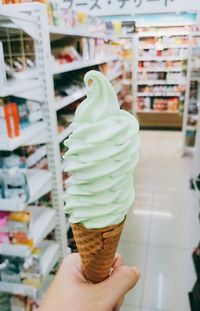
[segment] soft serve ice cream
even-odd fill
[[[70,223],[81,223],[87,228],[100,228],[121,223],[127,214],[129,209],[133,203],[135,197],[133,179],[133,173],[138,161],[139,137],[139,124],[135,117],[129,113],[120,109],[119,103],[114,89],[111,84],[104,75],[96,71],[90,71],[85,76],[84,80],[88,90],[87,97],[76,110],[75,117],[72,127],[72,133],[65,142],[65,146],[69,148],[65,155],[67,165],[65,171],[69,172],[71,176],[68,180],[68,187],[64,199],[66,203],[65,212],[70,214]]]

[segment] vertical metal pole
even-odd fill
[[[189,34],[189,40],[188,59],[187,68],[186,83],[186,87],[184,105],[183,119],[182,128],[182,151],[181,149],[182,155],[185,155],[186,151],[186,143],[185,145],[186,137],[187,128],[188,112],[190,96],[190,84],[192,68],[192,36],[193,35]]]
[[[137,34],[134,34],[132,38],[132,46],[133,54],[132,71],[132,86],[133,98],[132,111],[135,115],[137,108],[137,84],[138,76],[137,78],[138,72],[138,45],[139,41],[138,36]]]
[[[6,71],[4,62],[2,62],[4,61],[0,62],[0,89],[3,89],[5,85],[6,81]],[[3,46],[1,42],[0,43],[0,61],[2,58],[2,60],[4,59]]]
[[[195,144],[194,155],[192,165],[192,179],[196,179],[197,177],[200,173],[200,80],[198,83],[198,105],[199,109],[198,120],[198,124],[196,133]]]
[[[47,127],[48,137],[47,148],[49,169],[52,173],[53,185],[52,195],[53,207],[56,211],[57,224],[56,229],[56,240],[59,244],[60,248],[60,260],[66,255],[67,251],[66,221],[65,215],[63,210],[64,204],[62,199],[63,191],[63,183],[62,176],[60,172],[60,154],[59,143],[57,138],[58,134],[57,117],[54,108],[55,103],[54,96],[54,91],[53,76],[51,71],[52,67],[51,51],[50,46],[50,39],[48,27],[48,19],[46,7],[47,6],[37,5],[39,9],[36,9],[34,13],[37,19],[38,25],[38,30],[40,39],[36,43],[36,62],[40,72],[39,72],[41,79],[42,86],[44,90],[43,117]]]

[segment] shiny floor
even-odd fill
[[[119,247],[119,251],[124,257],[126,263],[132,265],[136,265],[140,268],[142,275],[140,282],[133,290],[129,292],[122,307],[122,311],[154,311],[158,310],[167,311],[189,311],[188,292],[193,286],[195,279],[195,274],[191,257],[192,248],[197,245],[200,237],[200,228],[198,220],[198,202],[194,191],[189,189],[189,181],[191,169],[191,158],[183,157],[180,156],[181,132],[141,131],[141,143],[140,162],[135,175],[136,198],[133,209],[130,211],[122,238]]]

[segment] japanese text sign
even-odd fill
[[[100,15],[129,15],[147,13],[175,12],[186,11],[200,11],[200,0],[63,0],[67,5],[68,8],[85,12],[89,14]]]

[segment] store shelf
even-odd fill
[[[200,77],[195,77],[197,78],[194,77],[193,79],[193,77],[189,80],[192,81],[200,83]]]
[[[182,67],[178,67],[164,68],[161,67],[157,68],[147,67],[149,68],[140,68],[139,67],[138,72],[182,72],[184,69]]]
[[[2,90],[0,88],[0,97],[5,97],[11,95],[18,94],[19,96],[20,92],[21,92],[29,90],[35,91],[36,88],[40,87],[40,81],[35,79],[31,80],[25,79],[27,80],[20,79],[18,80],[14,80],[8,81]]]
[[[182,122],[183,118],[182,114],[176,111],[157,111],[151,110],[153,111],[138,111],[137,114],[141,128],[154,128],[170,129],[168,128],[181,129],[182,127]]]
[[[196,131],[197,130],[197,126],[187,125],[186,124],[186,129],[189,131]]]
[[[50,208],[41,208],[37,207],[32,211],[33,215],[33,219],[32,219],[30,231],[30,238],[32,238],[34,243],[34,247],[39,245],[39,244],[47,235],[49,233],[55,228],[56,224],[55,210],[54,210]],[[18,245],[10,244],[2,243],[4,244],[0,244],[0,254],[4,255],[13,256],[26,257],[31,254],[31,252],[32,248],[24,245]]]
[[[32,298],[36,298],[37,290],[37,289],[31,286],[27,285],[14,283],[8,282],[4,282],[0,281],[0,292],[9,293],[16,295],[27,296]]]
[[[47,235],[49,233],[55,228],[56,224],[56,212],[55,210],[51,208],[42,207],[38,207],[32,210],[32,216],[30,232],[30,236],[33,240],[34,242],[34,246],[38,246]]]
[[[110,73],[109,73],[107,77],[110,81],[114,80],[119,77],[123,74],[123,71],[116,71],[118,72],[114,71]]]
[[[46,194],[50,192],[52,188],[51,179],[51,174],[49,171],[37,169],[29,169],[27,173],[28,183],[30,191],[30,198],[28,202],[27,203],[23,203],[18,199],[12,198],[14,199],[0,199],[0,211],[22,211],[26,208],[27,204],[30,204],[36,201],[41,197]]]
[[[148,44],[150,45],[144,45],[144,46],[142,45],[138,48],[143,50],[148,49],[153,49],[157,50],[170,49],[187,49],[189,46],[186,44],[179,45],[175,44],[164,45],[160,44],[161,45],[155,45],[157,44],[152,45]]]
[[[1,25],[5,24],[5,28],[8,24],[10,27],[10,25],[17,29],[21,29],[21,25],[15,24],[10,22],[14,19],[21,20],[25,22],[29,22],[32,27],[35,23],[35,16],[33,15],[24,13],[24,10],[27,9],[35,8],[37,7],[33,4],[25,4],[26,6],[24,7],[24,3],[22,4],[18,4],[17,8],[14,11],[13,8],[13,4],[1,5],[1,10],[0,17],[1,27],[4,27]],[[21,6],[21,10],[20,8]]]
[[[40,248],[42,251],[40,259],[41,265],[41,269],[43,277],[46,278],[46,277],[55,265],[59,260],[59,246],[57,243],[44,240],[40,245]]]
[[[28,176],[30,191],[30,198],[28,202],[28,204],[34,203],[36,201],[41,197],[50,192],[52,188],[52,179],[51,181],[52,176],[51,172],[50,172],[46,170],[34,169],[32,169],[28,171]]]
[[[198,121],[199,117],[198,114],[188,114],[188,117],[190,117],[194,120]]]
[[[72,132],[71,126],[68,126],[65,130],[58,134],[58,142],[60,143],[69,136]]]
[[[116,89],[115,87],[116,94],[120,93],[122,90],[122,86],[120,84]]]
[[[132,80],[128,79],[123,79],[121,82],[122,84],[127,85],[132,85]]]
[[[181,32],[177,31],[158,31],[156,32],[141,32],[138,34],[139,38],[148,37],[155,37],[168,36],[166,37],[175,36],[184,36],[189,34],[189,31],[179,31]]]
[[[2,255],[9,256],[13,256],[26,257],[31,254],[31,249],[26,246],[22,245],[15,245],[3,243],[1,244],[0,245],[0,254]]]
[[[138,92],[137,95],[137,97],[180,97],[181,95],[181,93],[177,92],[168,92],[164,93],[158,92],[154,92],[146,93]]]
[[[150,109],[145,109],[143,110],[136,110],[137,113],[142,113],[146,114],[144,113],[159,114],[179,114],[179,111],[172,111],[164,110],[162,111]]]
[[[182,80],[176,79],[178,80],[165,80],[167,81],[163,80],[142,80],[137,82],[138,85],[181,85],[179,84],[183,85],[186,84],[186,80]]]
[[[140,56],[139,58],[138,56],[138,61],[157,61],[155,62],[164,61],[180,61],[187,60],[187,55],[186,57],[174,56],[154,56],[156,57],[151,56],[147,57],[149,56]]]
[[[191,36],[195,37],[194,36],[200,37],[200,32],[199,31],[195,31],[190,33],[191,35]]]
[[[43,275],[42,287],[45,286],[45,285],[48,280],[48,275],[49,273],[58,261],[59,259],[59,246],[57,243],[48,241],[43,241],[40,246],[41,251],[40,258],[42,277]],[[0,292],[8,293],[36,298],[37,293],[38,291],[37,289],[31,286],[23,284],[14,283],[8,282],[4,282],[0,281]]]
[[[62,65],[57,64],[53,65],[53,71],[52,69],[53,74],[58,74],[66,72],[68,72],[76,70],[83,68],[89,67],[105,63],[112,61],[118,60],[121,58],[114,56],[116,57],[108,58],[103,58],[94,60],[86,61],[78,61],[65,64],[60,64]]]
[[[84,37],[101,39],[104,40],[109,40],[116,41],[117,39],[117,37],[111,36],[105,35],[107,34],[91,32],[89,30],[85,29],[86,30],[78,29],[67,29],[66,27],[60,26],[49,26],[49,32],[52,34],[56,34],[60,35]]]
[[[44,143],[44,136],[41,137],[40,135],[46,133],[46,127],[44,122],[40,121],[33,124],[32,124],[25,128],[21,130],[21,133],[19,137],[13,138],[1,137],[0,142],[0,150],[7,151],[12,151],[16,149],[21,146],[26,145],[32,145],[34,140],[32,142],[32,139],[37,139],[37,143],[40,144],[40,143]]]
[[[85,96],[87,91],[87,89],[85,88],[82,89],[77,91],[73,94],[69,96],[67,96],[63,98],[55,103],[55,108],[54,106],[55,111],[57,111],[69,105],[77,100],[78,100]]]

